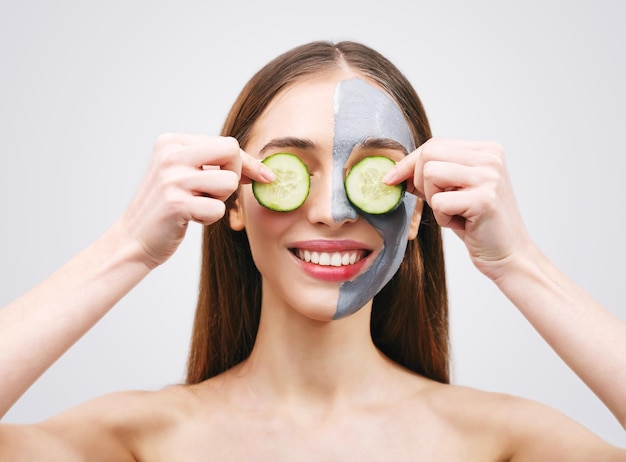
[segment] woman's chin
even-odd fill
[[[301,306],[297,311],[305,317],[313,321],[325,323],[326,322],[334,322],[349,318],[360,312],[362,308],[361,306],[341,312],[338,310],[337,301],[331,306],[318,305],[314,307],[305,307]]]

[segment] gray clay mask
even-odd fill
[[[344,187],[344,168],[349,157],[355,147],[369,138],[387,138],[400,143],[409,153],[415,149],[407,122],[394,101],[382,91],[360,79],[356,78],[339,82],[335,90],[334,101],[333,183],[332,206],[333,218],[337,221],[356,218],[359,214],[373,226],[383,237],[383,249],[368,270],[353,280],[341,284],[339,294],[337,310],[334,318],[339,319],[356,312],[378,293],[396,273],[403,259],[407,244],[407,237],[416,202],[416,196],[407,193],[399,207],[385,216],[370,215],[360,212],[351,205],[347,198]]]

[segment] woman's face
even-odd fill
[[[289,152],[299,156],[307,166],[311,175],[310,195],[301,207],[289,213],[274,212],[259,205],[252,193],[249,185],[242,186],[238,209],[230,213],[231,225],[238,230],[245,226],[254,260],[263,278],[263,302],[267,304],[287,306],[317,320],[339,319],[355,312],[368,303],[396,272],[404,254],[407,238],[414,237],[418,225],[413,221],[416,199],[408,193],[400,207],[387,215],[373,216],[360,213],[347,200],[343,184],[346,172],[355,163],[365,156],[382,155],[398,160],[413,149],[409,129],[398,108],[389,97],[375,86],[347,71],[338,72],[320,74],[294,84],[279,93],[257,121],[245,150],[252,155],[262,158],[278,152]]]

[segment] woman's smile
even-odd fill
[[[289,249],[298,264],[308,275],[321,280],[332,282],[340,282],[352,280],[362,272],[368,266],[369,258],[372,253],[372,249],[362,243],[350,240],[328,240],[322,239],[297,242],[289,245]]]

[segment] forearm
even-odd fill
[[[15,402],[37,379],[50,366],[100,319],[133,287],[149,272],[149,267],[141,260],[141,250],[121,231],[120,226],[116,226],[33,289],[0,310],[0,416],[4,415]]]
[[[523,260],[519,260],[510,266],[496,282],[505,295],[509,298],[553,349],[607,406],[626,429],[626,324],[602,306],[561,272],[535,247],[531,247]]]

